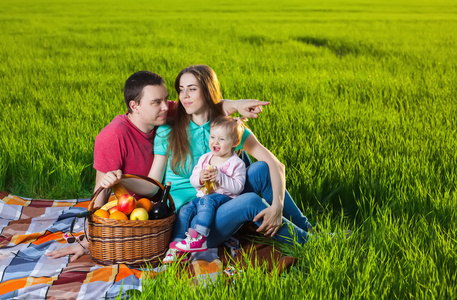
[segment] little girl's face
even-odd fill
[[[230,134],[226,128],[221,126],[213,126],[210,130],[209,147],[214,156],[224,157],[228,158],[232,156],[232,149],[234,146],[234,142],[232,139]]]

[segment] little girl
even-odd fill
[[[240,142],[244,129],[243,119],[223,116],[214,119],[211,123],[209,142],[210,152],[201,156],[197,164],[194,168],[190,180],[191,184],[197,189],[197,197],[192,202],[196,208],[196,219],[195,228],[189,228],[185,239],[175,245],[176,248],[185,252],[197,252],[207,250],[206,241],[209,232],[209,228],[213,221],[217,208],[232,198],[236,197],[243,191],[246,178],[246,168],[245,164],[237,155],[234,151],[236,147]]]

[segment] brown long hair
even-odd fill
[[[171,131],[169,136],[168,151],[171,156],[171,169],[176,174],[181,174],[191,171],[192,159],[190,147],[190,139],[188,130],[191,118],[186,112],[184,107],[179,100],[174,116],[174,120],[171,125]],[[208,65],[192,65],[182,70],[178,75],[175,81],[175,89],[179,95],[180,87],[180,79],[183,74],[190,73],[195,76],[200,86],[206,107],[209,112],[209,122],[219,116],[223,115],[222,105],[218,105],[221,101],[222,96],[220,84],[214,71]],[[186,161],[188,164],[186,167]]]

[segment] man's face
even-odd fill
[[[155,86],[148,85],[143,88],[143,94],[138,105],[136,105],[136,113],[138,114],[139,120],[142,124],[150,126],[159,126],[165,124],[167,116],[168,110],[168,104],[167,100],[169,95],[165,86],[163,85],[153,85]]]

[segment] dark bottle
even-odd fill
[[[150,219],[154,220],[161,219],[165,218],[173,214],[173,212],[169,206],[167,205],[171,186],[171,182],[167,182],[163,191],[162,197],[160,201],[154,206],[150,214]]]

